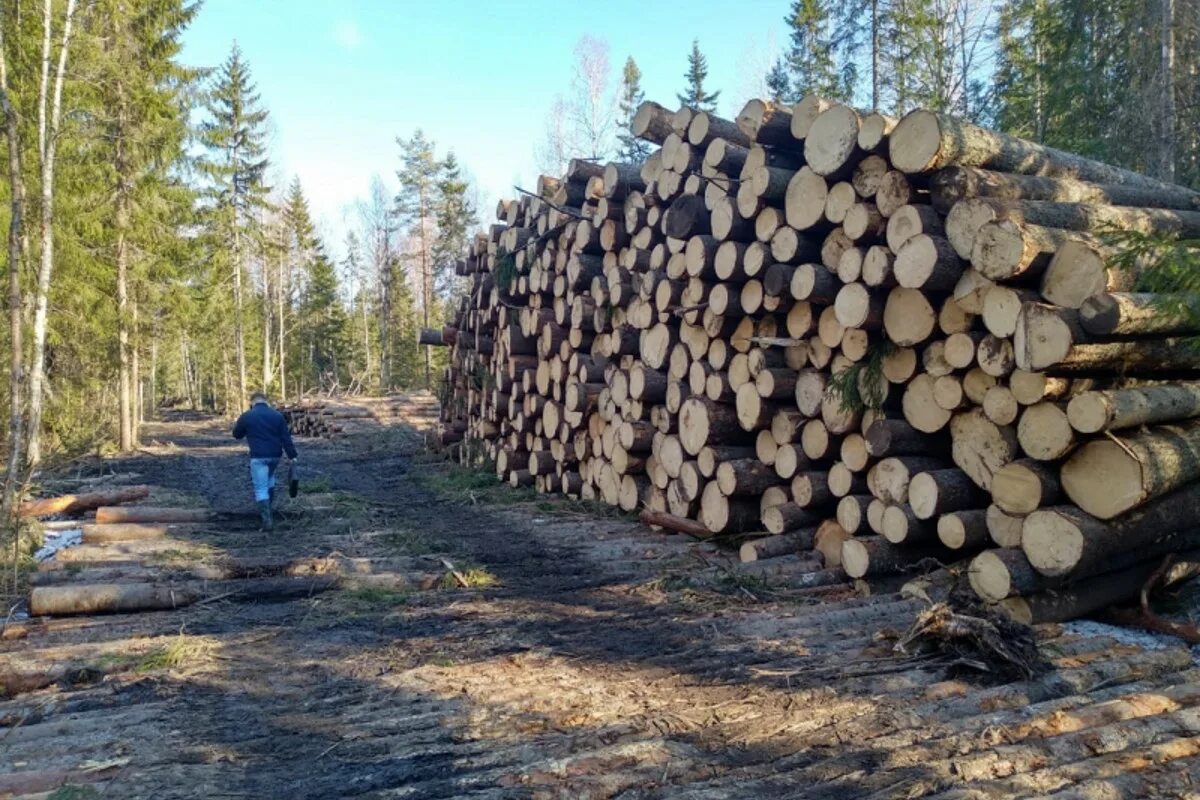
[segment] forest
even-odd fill
[[[0,92],[8,160],[0,178],[0,222],[8,232],[5,336],[8,498],[43,458],[137,446],[140,422],[168,405],[230,414],[260,387],[283,399],[314,391],[380,392],[435,384],[444,355],[416,346],[418,328],[439,325],[457,290],[453,269],[485,215],[465,165],[436,143],[437,131],[397,131],[393,164],[398,194],[375,182],[336,241],[325,241],[315,228],[306,191],[297,179],[270,186],[269,99],[256,90],[254,66],[233,43],[223,64],[184,64],[180,39],[202,6],[180,0],[25,0],[0,6]],[[679,58],[678,98],[659,98],[702,109],[737,107],[752,94],[788,104],[812,92],[895,115],[920,106],[945,111],[1027,138],[1187,185],[1200,186],[1200,0],[799,0],[779,3],[778,53],[738,88],[712,85],[700,38]],[[644,93],[636,53],[629,53],[613,77],[608,42],[591,35],[580,38],[574,64],[562,65],[563,89],[548,112],[545,139],[529,145],[543,171],[560,173],[568,158],[639,160],[646,153],[628,129]]]

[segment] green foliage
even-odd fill
[[[883,361],[895,352],[895,347],[891,342],[884,340],[872,346],[867,358],[830,375],[826,391],[838,402],[841,409],[850,412],[881,408],[885,399],[879,388],[881,384]],[[863,394],[863,388],[867,388],[867,393]]]
[[[622,70],[622,81],[618,103],[619,119],[618,148],[617,159],[622,162],[635,163],[644,161],[650,154],[649,144],[632,135],[632,124],[638,108],[645,98],[641,85],[642,73],[632,56],[628,56]]]
[[[517,270],[513,254],[506,252],[497,253],[496,262],[493,273],[497,285],[503,292],[511,293],[517,277]]]
[[[1180,318],[1200,327],[1200,239],[1187,239],[1172,235],[1145,234],[1133,231],[1109,230],[1101,233],[1101,239],[1116,252],[1112,261],[1113,267],[1137,274],[1137,291],[1154,294],[1154,308],[1163,315]]]
[[[688,68],[684,75],[686,86],[685,91],[677,95],[679,102],[686,106],[700,111],[715,112],[720,91],[710,92],[705,89],[704,84],[708,74],[707,59],[700,50],[698,39],[694,39],[691,50],[688,56]]]
[[[790,45],[787,55],[789,75],[790,98],[796,102],[812,92],[831,99],[844,99],[850,96],[853,80],[846,80],[837,73],[833,32],[834,19],[827,0],[794,0],[785,21],[789,29]]]

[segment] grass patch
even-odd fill
[[[206,640],[186,636],[181,634],[168,644],[157,646],[143,653],[107,653],[97,657],[97,666],[105,671],[131,671],[137,673],[145,673],[162,670],[199,666],[207,660],[213,649],[212,643]]]
[[[463,568],[459,567],[454,571],[461,576],[466,585],[462,585],[456,575],[448,571],[443,577],[439,586],[444,589],[469,588],[473,589],[493,587],[499,585],[499,580],[492,572],[480,567]]]
[[[102,797],[96,788],[89,785],[66,785],[58,788],[47,795],[47,800],[91,800]]]
[[[409,555],[426,555],[441,549],[442,543],[425,534],[407,529],[398,529],[390,531],[381,537],[384,544],[391,549]]]

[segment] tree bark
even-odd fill
[[[148,497],[151,490],[146,486],[134,486],[121,489],[83,494],[74,494],[26,501],[17,508],[17,515],[23,517],[35,517],[59,514],[75,514],[100,507],[130,502]]]

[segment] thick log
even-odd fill
[[[1188,419],[1200,416],[1200,381],[1173,384],[1081,393],[1070,400],[1066,410],[1067,418],[1072,428],[1086,434]]]
[[[760,524],[760,510],[757,501],[741,498],[731,498],[722,494],[716,481],[708,483],[703,492],[700,503],[699,520],[712,535],[741,533],[757,528]]]
[[[975,593],[987,603],[997,603],[1010,596],[1035,592],[1045,587],[1045,578],[1033,568],[1022,550],[1018,548],[1002,548],[983,551],[972,560],[968,570],[968,580]]]
[[[1051,258],[1042,277],[1040,290],[1044,299],[1054,304],[1071,308],[1079,308],[1087,298],[1100,293],[1132,290],[1137,282],[1140,270],[1136,268],[1125,268],[1111,263],[1114,253],[1111,249],[1090,241],[1070,240],[1060,245]]]
[[[1018,450],[1016,431],[1009,426],[999,426],[987,419],[981,408],[955,415],[950,424],[952,456],[955,464],[961,469],[982,489],[990,490],[992,477],[998,469],[1016,458]]]
[[[937,320],[937,314],[925,293],[916,289],[897,287],[888,293],[883,316],[883,327],[891,341],[900,346],[911,346],[924,342],[933,334]]]
[[[957,469],[940,469],[916,474],[911,480],[908,491],[908,502],[917,519],[928,520],[945,513],[962,510],[982,508],[986,502],[985,497],[967,474]]]
[[[784,483],[772,467],[752,458],[725,462],[719,465],[716,472],[716,483],[721,493],[727,497],[761,494],[766,488]]]
[[[82,543],[87,544],[155,539],[191,532],[198,528],[194,523],[155,524],[141,523],[120,523],[98,524],[90,523],[82,525]]]
[[[1185,295],[1168,295],[1113,293],[1096,295],[1084,301],[1079,310],[1079,323],[1084,331],[1097,336],[1187,334],[1200,333],[1200,327],[1192,310],[1193,298]]]
[[[214,515],[208,509],[164,508],[137,506],[125,507],[103,506],[96,509],[96,523],[171,523],[204,522],[214,519]]]
[[[1200,513],[1200,484],[1193,483],[1175,492],[1161,497],[1122,517],[1107,521],[1098,519],[1073,506],[1059,506],[1036,511],[1025,518],[1022,531],[1021,546],[1032,566],[1042,574],[1052,577],[1095,573],[1116,558],[1127,557],[1148,558],[1193,546],[1196,538],[1195,521]]]
[[[809,167],[817,174],[834,180],[849,176],[851,170],[864,155],[858,147],[858,138],[860,118],[857,112],[843,104],[832,104],[814,119],[805,138],[804,144],[805,160]]]
[[[1006,464],[994,473],[991,489],[992,502],[1006,513],[1017,515],[1029,514],[1039,508],[1053,504],[1058,500],[1061,489],[1056,471],[1046,465],[1035,460],[1025,459]]]
[[[630,126],[632,135],[638,138],[661,145],[673,131],[671,119],[675,113],[652,101],[645,101],[638,108]]]
[[[973,197],[986,197],[1004,200],[1035,200],[1068,203],[1083,203],[1154,208],[1172,208],[1186,210],[1200,210],[1200,194],[1184,187],[1165,184],[1152,188],[1146,188],[1139,185],[1108,184],[1080,181],[1073,178],[1015,174],[965,166],[948,166],[932,174],[929,180],[931,196],[935,205],[944,213],[958,200]]]
[[[302,579],[288,577],[251,579],[223,582],[194,582],[175,584],[117,583],[35,587],[30,593],[30,614],[36,616],[56,616],[162,610],[184,607],[208,598],[251,599],[277,599],[305,597],[336,587],[337,577]]]
[[[894,168],[907,173],[923,173],[949,166],[984,167],[1000,172],[1068,178],[1082,181],[1140,187],[1148,191],[1178,192],[1178,188],[1147,176],[1000,133],[987,130],[945,114],[918,109],[903,117],[889,136],[889,156]]]
[[[764,529],[774,534],[781,534],[801,528],[815,525],[821,521],[820,517],[809,512],[794,503],[784,503],[771,506],[761,511],[761,517]],[[812,530],[808,534],[808,544],[805,549],[811,548]]]
[[[890,504],[908,503],[908,494],[912,477],[920,472],[936,470],[946,466],[941,459],[922,456],[887,457],[873,466],[867,473],[867,484],[873,496]]]
[[[792,111],[790,107],[765,100],[753,99],[748,101],[736,118],[735,122],[738,128],[750,141],[783,148],[796,148],[801,144],[792,137],[791,130]]]
[[[1018,441],[1022,450],[1030,457],[1040,461],[1052,461],[1065,457],[1075,446],[1075,436],[1067,414],[1062,404],[1046,401],[1027,407],[1023,412],[1018,423],[1017,430]]]
[[[843,543],[841,558],[841,564],[847,575],[853,578],[859,578],[890,575],[912,567],[927,558],[936,557],[943,552],[940,547],[932,547],[928,545],[908,546],[898,546],[889,542],[881,536],[851,538]],[[930,562],[930,569],[936,568],[937,562]]]
[[[953,550],[973,550],[984,546],[990,542],[986,521],[986,511],[982,509],[974,509],[948,513],[938,517],[937,528],[938,537],[944,546]]]
[[[1161,426],[1122,437],[1094,440],[1080,447],[1062,467],[1061,477],[1063,491],[1080,508],[1099,519],[1111,519],[1200,478],[1200,422],[1190,422],[1179,426]]]
[[[937,542],[936,523],[932,521],[918,518],[914,513],[910,505],[892,505],[884,510],[881,535],[892,544],[911,544],[921,542]]]
[[[110,506],[140,500],[149,496],[150,490],[149,486],[131,486],[106,491],[69,495],[25,501],[18,506],[17,515],[21,517],[35,517],[59,514],[75,514],[105,506]]]
[[[798,530],[753,540],[743,543],[739,549],[739,557],[741,562],[746,563],[809,551],[812,547],[815,529]]]

